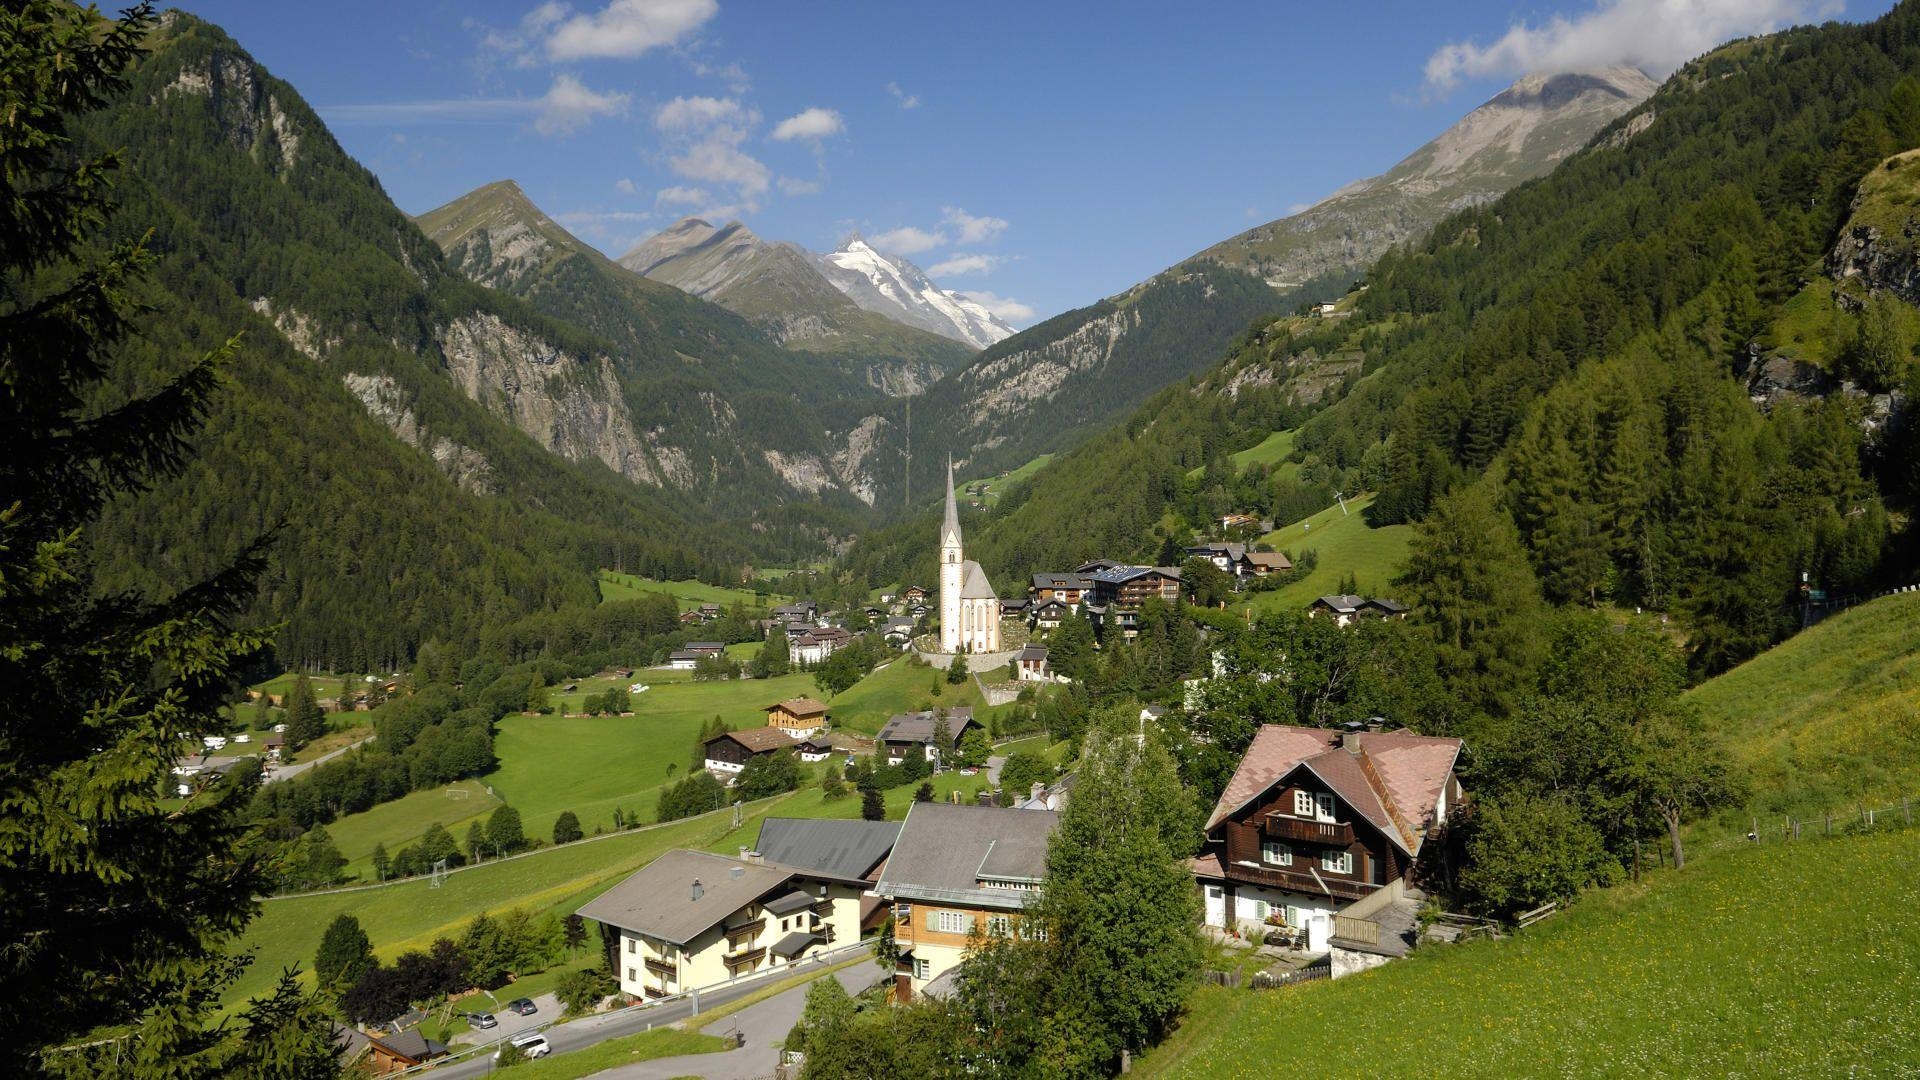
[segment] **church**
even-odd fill
[[[942,528],[939,576],[940,588],[940,646],[943,653],[993,653],[1002,651],[1000,628],[1000,604],[983,570],[977,562],[964,558],[955,494],[952,463],[949,459],[944,523]]]

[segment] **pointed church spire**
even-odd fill
[[[955,495],[953,465],[950,454],[947,464],[947,479],[945,509],[942,537],[943,545],[949,535],[953,538],[955,543],[959,543],[960,533]]]

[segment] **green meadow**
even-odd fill
[[[1250,602],[1257,611],[1300,610],[1317,597],[1335,593],[1342,578],[1350,573],[1355,577],[1361,596],[1393,596],[1392,579],[1398,574],[1412,535],[1412,526],[1398,525],[1375,528],[1368,525],[1362,512],[1373,502],[1373,495],[1347,499],[1345,513],[1338,504],[1261,537],[1261,541],[1298,558],[1308,549],[1317,551],[1317,568],[1301,580],[1272,591],[1252,594]]]
[[[1234,471],[1241,472],[1254,465],[1281,466],[1293,449],[1296,433],[1293,429],[1273,432],[1256,445],[1229,455]],[[1188,472],[1188,478],[1198,478],[1205,468],[1196,468]],[[1284,477],[1290,471],[1283,467],[1279,471]]]
[[[760,595],[746,589],[724,587],[691,580],[662,582],[632,575],[603,570],[598,578],[602,602],[633,599],[649,593],[665,593],[674,597],[682,610],[695,608],[704,603],[718,603],[724,608],[739,603],[751,608],[763,608],[787,602],[788,597],[772,594]]]
[[[1920,905],[1920,875],[1893,869],[1910,866],[1920,832],[1893,832],[1745,848],[1631,885],[1587,895],[1568,910],[1508,939],[1423,948],[1408,959],[1344,979],[1271,990],[1202,988],[1194,993],[1183,1028],[1139,1063],[1138,1075],[1223,1080],[1273,1076],[1280,1061],[1320,1076],[1516,1077],[1561,1076],[1780,1076],[1902,1075],[1912,1070],[1920,1040],[1920,938],[1912,914]]]
[[[991,508],[1001,498],[1010,487],[1031,477],[1046,465],[1054,455],[1050,453],[1041,455],[1010,471],[985,480],[968,480],[963,482],[963,486],[968,487],[984,482],[985,490],[983,498],[986,505]]]

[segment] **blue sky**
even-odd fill
[[[182,6],[219,24],[317,108],[349,152],[375,171],[402,210],[419,214],[492,180],[514,178],[547,213],[613,256],[687,213],[744,219],[757,234],[826,251],[853,229],[933,272],[943,285],[978,295],[1018,326],[1118,291],[1221,239],[1304,206],[1352,180],[1383,170],[1526,71],[1633,63],[1659,75],[1715,42],[1799,22],[1877,17],[1891,0],[1576,0],[1329,4],[806,3],[735,0],[472,0],[335,0],[322,4],[187,0]]]

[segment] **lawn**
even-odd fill
[[[484,779],[500,797],[520,811],[528,836],[546,837],[561,811],[572,810],[589,833],[598,825],[610,827],[615,806],[651,820],[660,786],[672,775],[685,776],[699,727],[717,714],[733,728],[764,725],[766,705],[815,691],[811,674],[795,674],[776,679],[664,683],[633,697],[635,716],[593,718],[511,715],[496,725],[495,751],[501,765]],[[654,672],[636,673],[635,680],[648,681]]]
[[[1911,925],[1920,897],[1920,876],[1888,870],[1909,863],[1919,834],[1897,829],[1883,834],[1753,847],[1582,900],[1574,908],[1510,939],[1428,949],[1411,958],[1355,977],[1271,991],[1203,987],[1191,1001],[1186,1027],[1140,1062],[1139,1075],[1224,1078],[1274,1076],[1276,1061],[1308,1063],[1315,1076],[1816,1076],[1894,1074],[1910,1069],[1920,1037],[1920,936]]]
[[[903,656],[877,669],[856,685],[827,702],[835,727],[870,735],[876,733],[889,717],[897,713],[919,709],[923,706],[974,706],[976,720],[985,724],[989,715],[977,687],[971,678],[958,685],[946,684],[944,670],[909,664],[907,657]],[[934,698],[930,689],[936,678],[940,683],[941,696]],[[822,696],[810,688],[807,692],[816,697]]]
[[[691,580],[661,582],[636,576],[603,570],[598,577],[602,602],[633,599],[648,593],[666,593],[676,598],[682,610],[695,608],[704,603],[716,603],[725,608],[739,602],[750,608],[763,608],[787,602],[787,597],[772,594],[760,595],[746,589],[724,587]]]
[[[1412,526],[1401,525],[1373,528],[1366,523],[1363,512],[1372,503],[1373,495],[1347,501],[1345,514],[1338,504],[1262,537],[1261,541],[1298,558],[1310,549],[1317,551],[1318,563],[1314,571],[1299,581],[1269,592],[1252,594],[1250,602],[1259,611],[1304,609],[1315,597],[1335,593],[1342,578],[1351,573],[1355,577],[1361,596],[1393,596],[1391,580],[1399,571],[1412,534]]]
[[[441,788],[419,791],[355,814],[346,815],[326,827],[337,849],[350,861],[345,872],[370,881],[374,876],[370,856],[376,844],[384,844],[390,854],[419,839],[431,824],[439,822],[452,831],[456,839],[463,839],[470,821],[483,818],[502,801],[487,792],[487,785],[479,780],[465,780]],[[465,796],[450,796],[449,791],[466,791]]]
[[[993,506],[1011,486],[1030,478],[1048,463],[1054,454],[1043,454],[1010,471],[985,480],[984,502],[989,507]],[[976,479],[962,482],[962,487],[970,487],[983,481]]]
[[[568,912],[672,847],[731,849],[715,842],[730,833],[730,816],[724,812],[651,829],[620,833],[601,840],[537,852],[522,858],[485,865],[451,874],[437,890],[424,878],[353,891],[303,895],[265,901],[240,946],[255,953],[255,960],[225,998],[231,1004],[269,989],[282,968],[296,964],[308,970],[323,931],[334,917],[345,912],[356,916],[386,961],[409,949],[428,947],[435,937],[457,935],[476,913],[522,907],[538,912]],[[748,827],[756,827],[759,818],[790,799],[758,804],[749,813]]]
[[[1235,472],[1244,471],[1252,465],[1278,466],[1292,452],[1296,435],[1296,430],[1289,429],[1274,432],[1252,447],[1234,453],[1229,457]],[[1188,478],[1198,478],[1205,468],[1196,468],[1189,471]]]
[[[1891,595],[1838,614],[1690,691],[1687,695],[1750,774],[1754,796],[1752,805],[1731,816],[1736,819],[1857,813],[1859,803],[1885,807],[1905,796],[1920,802],[1920,592]]]

